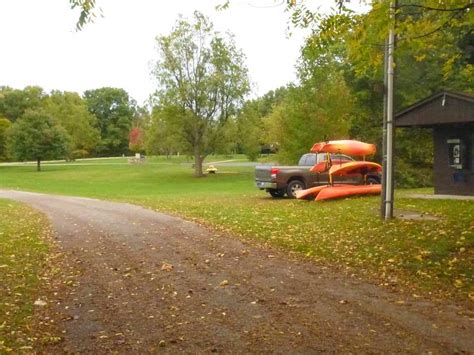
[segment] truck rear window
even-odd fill
[[[298,165],[303,166],[312,166],[316,164],[316,154],[304,154],[300,159]]]

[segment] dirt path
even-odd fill
[[[188,352],[261,353],[265,352],[288,353],[339,352],[436,352],[469,352],[474,350],[474,335],[473,314],[456,306],[404,298],[400,295],[307,262],[297,262],[275,251],[253,247],[228,236],[219,236],[195,224],[128,204],[113,203],[83,198],[55,196],[0,190],[0,196],[26,202],[43,211],[50,217],[59,242],[70,262],[80,270],[78,285],[67,289],[56,308],[61,314],[60,328],[65,330],[65,340],[52,350],[59,352],[105,353]]]

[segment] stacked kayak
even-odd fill
[[[375,174],[381,172],[382,168],[380,164],[372,162],[364,161],[353,161],[345,163],[339,165],[333,165],[329,170],[329,174],[333,176],[341,176],[351,174],[359,174],[366,175],[370,173]]]
[[[297,199],[314,199],[321,191],[322,190],[326,188],[331,187],[331,185],[320,185],[322,186],[318,186],[302,190],[296,191],[295,195]]]
[[[316,153],[336,153],[352,155],[360,156],[371,155],[375,154],[376,148],[374,144],[365,143],[355,140],[336,140],[332,141],[315,143],[311,149],[311,152]]]
[[[344,185],[324,185],[311,188],[299,191],[295,194],[298,199],[313,199],[317,201],[332,199],[342,198],[357,195],[377,195],[381,193],[381,184],[365,185],[353,185],[348,184]]]
[[[382,171],[382,167],[377,163],[365,161],[352,161],[337,165],[331,165],[328,171],[331,183],[327,185],[318,186],[296,192],[297,199],[314,199],[317,201],[340,198],[357,195],[372,195],[381,193],[381,184],[362,185],[342,184],[332,184],[333,176],[343,176],[353,174],[359,174],[365,176],[369,174],[377,174]],[[376,149],[375,145],[353,140],[338,140],[334,141],[315,143],[310,152],[319,153],[334,153],[363,156],[375,154]],[[320,163],[309,169],[314,172],[322,172],[325,168]]]

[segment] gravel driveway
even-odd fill
[[[69,263],[79,271],[77,286],[66,288],[55,307],[60,316],[57,320],[59,327],[65,331],[65,340],[49,350],[53,352],[99,353],[198,352],[241,353],[388,352],[392,353],[407,352],[469,352],[474,350],[473,313],[454,305],[410,298],[309,262],[295,260],[277,251],[248,245],[231,236],[220,235],[193,223],[158,213],[130,204],[106,202],[92,199],[0,190],[0,196],[28,203],[48,215],[55,231],[58,243],[66,255]]]

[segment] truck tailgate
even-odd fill
[[[270,182],[271,180],[271,172],[272,166],[270,165],[257,165],[255,169],[255,180],[257,181],[261,181]]]

